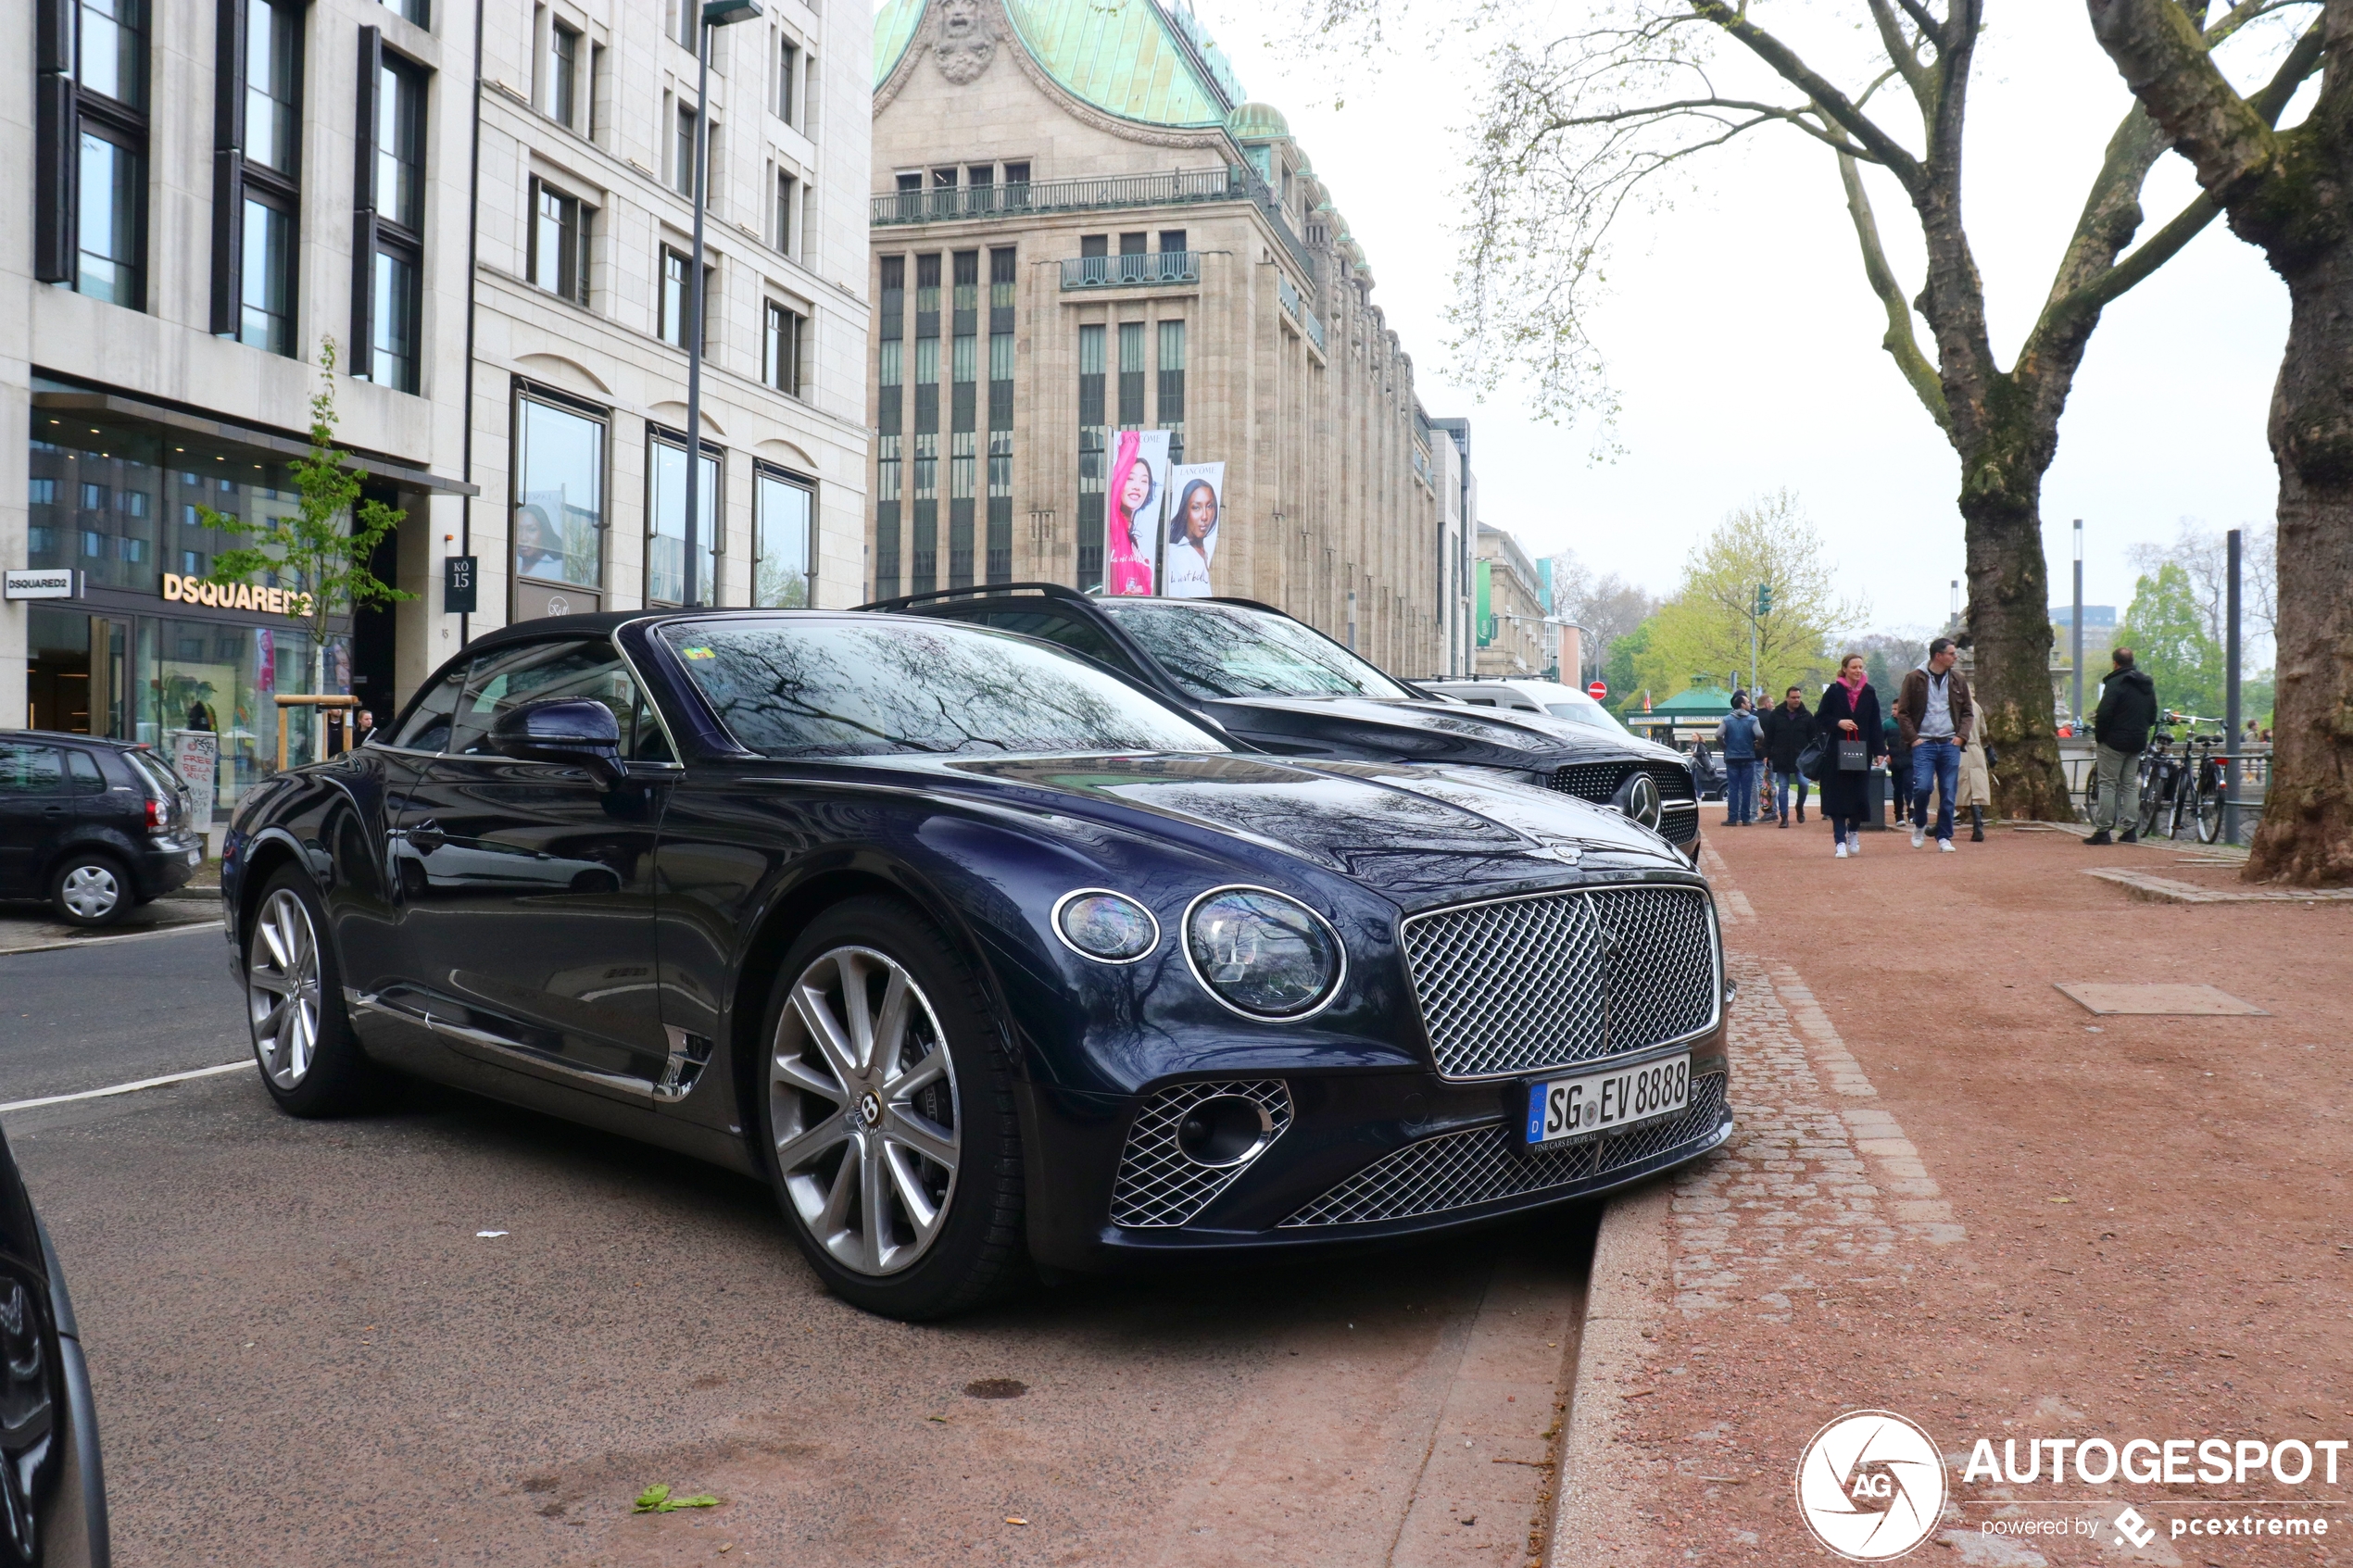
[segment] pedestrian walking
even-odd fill
[[[2137,668],[2132,649],[2120,647],[2111,652],[2112,670],[2103,681],[2101,696],[2093,719],[2098,797],[2094,809],[2094,832],[2084,842],[2091,846],[2136,842],[2134,823],[2139,809],[2138,756],[2145,747],[2159,711],[2152,679]]]
[[[1805,705],[1801,686],[1788,687],[1782,703],[1768,710],[1760,720],[1764,765],[1770,772],[1779,828],[1790,827],[1793,784],[1795,792],[1795,821],[1803,825],[1809,782],[1798,767],[1798,758],[1816,733],[1814,717]]]
[[[1864,656],[1850,653],[1842,662],[1839,677],[1827,687],[1816,713],[1817,729],[1828,747],[1821,782],[1821,810],[1833,828],[1836,859],[1860,855],[1859,826],[1869,811],[1869,764],[1886,754],[1878,696],[1866,679]],[[1842,742],[1859,746],[1864,767],[1856,770],[1841,766]]]
[[[1908,785],[1913,847],[1922,847],[1928,834],[1927,803],[1932,787],[1938,801],[1934,834],[1940,852],[1954,852],[1953,831],[1962,748],[1971,731],[1975,712],[1966,677],[1954,668],[1958,653],[1952,638],[1939,637],[1931,641],[1927,663],[1906,673],[1895,705],[1896,723],[1911,757]]]
[[[1751,709],[1745,692],[1735,695],[1733,709],[1719,725],[1718,735],[1726,773],[1726,826],[1753,825],[1756,815],[1757,746],[1762,727]]]

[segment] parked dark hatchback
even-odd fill
[[[102,926],[117,921],[131,909],[184,885],[203,857],[203,834],[195,824],[186,786],[158,756],[145,746],[78,734],[35,731],[0,732],[0,898],[48,898],[58,919],[78,926]]]
[[[1491,769],[1614,809],[1659,833],[1695,863],[1700,843],[1697,802],[1688,761],[1666,746],[1539,714],[1477,709],[1441,698],[1387,673],[1305,623],[1261,603],[1231,598],[1100,597],[1054,584],[1018,583],[876,600],[863,608],[964,621],[1043,638],[1084,654],[1257,749],[1281,756]]]
[[[241,803],[221,860],[229,938],[267,1088],[291,1114],[325,1115],[365,1101],[380,1067],[401,1068],[714,1160],[768,1181],[812,1267],[840,1295],[887,1314],[930,1318],[1007,1286],[1030,1261],[1054,1269],[1291,1249],[1428,1231],[1592,1195],[1699,1155],[1729,1135],[1721,946],[1710,891],[1669,845],[1615,812],[1477,770],[1252,756],[1094,662],[1034,639],[931,620],[861,613],[736,611],[557,618],[495,632],[432,676],[392,730],[343,758],[276,775]]]

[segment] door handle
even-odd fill
[[[67,808],[61,804],[50,804],[44,808],[44,816],[61,816],[66,814]]]
[[[402,833],[411,847],[421,854],[430,854],[447,843],[447,835],[437,823],[429,819],[411,825]]]

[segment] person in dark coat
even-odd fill
[[[1875,760],[1887,755],[1878,696],[1867,682],[1863,655],[1850,654],[1842,662],[1839,678],[1827,687],[1816,713],[1817,728],[1828,743],[1821,782],[1821,810],[1832,824],[1837,859],[1859,854],[1859,827],[1869,812],[1869,771],[1841,770],[1837,765],[1837,746],[1841,740],[1862,740],[1868,759]]]
[[[1804,707],[1801,686],[1788,686],[1783,702],[1762,716],[1764,754],[1773,780],[1775,810],[1780,827],[1786,829],[1791,822],[1791,789],[1795,788],[1795,821],[1802,825],[1810,781],[1797,768],[1798,758],[1816,733],[1815,716]]]
[[[2133,823],[2139,810],[2138,754],[2145,749],[2159,712],[2152,679],[2137,668],[2133,650],[2120,647],[2112,650],[2112,671],[2105,678],[2094,721],[2098,797],[2094,810],[2094,832],[2083,842],[2094,847],[2135,841]],[[2111,835],[2120,826],[2121,835]]]

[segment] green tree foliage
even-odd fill
[[[1756,663],[1761,684],[1768,691],[1799,683],[1817,689],[1834,670],[1833,639],[1863,618],[1863,607],[1837,596],[1819,537],[1791,493],[1782,489],[1730,511],[1687,559],[1679,587],[1646,625],[1649,635],[1635,660],[1636,680],[1660,700],[1688,687],[1696,674],[1711,684],[1736,671],[1745,685],[1751,659],[1751,609],[1759,583],[1773,585],[1773,609],[1756,621]]]
[[[2154,577],[2140,576],[2117,645],[2133,649],[2140,668],[2152,678],[2160,706],[2211,717],[2222,713],[2223,650],[2208,632],[2192,579],[2182,564],[2168,559]]]
[[[1603,677],[1608,690],[1611,705],[1621,717],[1641,712],[1642,692],[1637,666],[1650,644],[1652,623],[1646,620],[1632,631],[1612,640]]]
[[[360,496],[367,471],[346,461],[349,455],[333,445],[337,417],[333,396],[335,340],[326,336],[321,344],[321,387],[311,399],[310,451],[291,464],[298,504],[293,513],[250,522],[197,504],[196,514],[207,527],[254,542],[218,552],[206,581],[229,587],[269,574],[290,579],[299,591],[296,618],[309,632],[313,650],[324,650],[331,621],[363,606],[408,600],[417,596],[378,580],[367,564],[378,545],[405,519],[405,511]]]

